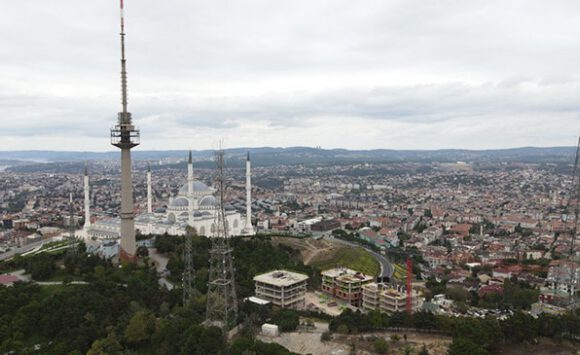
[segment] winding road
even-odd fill
[[[359,244],[346,241],[338,238],[327,237],[324,239],[335,241],[341,244],[346,245],[352,247],[359,247],[364,249],[368,252],[379,262],[381,271],[378,277],[383,278],[391,278],[394,271],[394,269],[391,263],[386,256],[369,249]]]

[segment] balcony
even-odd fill
[[[130,124],[124,124],[120,125],[117,125],[111,129],[111,144],[119,148],[124,149],[130,149],[140,144],[140,131]]]

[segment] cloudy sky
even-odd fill
[[[129,109],[142,134],[141,150],[213,148],[223,138],[225,147],[292,146],[315,146],[359,149],[390,148],[394,149],[485,148],[575,145],[580,128],[580,1],[489,0],[485,1],[367,0],[265,0],[261,1],[125,0],[129,86]],[[115,149],[109,145],[109,131],[120,109],[119,18],[118,0],[30,0],[1,2],[0,13],[0,150],[46,149],[107,151]]]

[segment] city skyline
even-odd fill
[[[410,5],[402,1],[352,3],[322,2],[297,6],[295,2],[232,4],[177,1],[170,6],[147,0],[125,2],[131,16],[126,25],[132,35],[128,45],[131,108],[146,140],[139,150],[212,149],[221,136],[229,147],[294,146],[358,149],[482,149],[530,146],[573,146],[578,136],[580,104],[575,96],[580,90],[580,78],[575,66],[580,52],[574,36],[579,26],[580,4],[566,1],[548,5],[541,2],[488,2],[484,5],[471,2]],[[3,4],[0,31],[5,39],[0,67],[0,114],[3,118],[0,151],[28,149],[110,151],[107,135],[119,104],[117,22],[116,5],[65,1],[56,6],[33,2]]]

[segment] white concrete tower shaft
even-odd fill
[[[152,212],[152,185],[151,170],[149,165],[148,164],[147,177],[147,210],[150,215]]]
[[[193,168],[192,153],[190,149],[188,159],[188,174],[187,178],[188,194],[188,223],[191,227],[193,224],[194,199],[193,192],[193,182],[194,184]]]
[[[87,166],[85,164],[84,175],[84,209],[85,215],[84,228],[86,229],[90,227],[91,226],[90,213],[90,192],[89,179]]]

